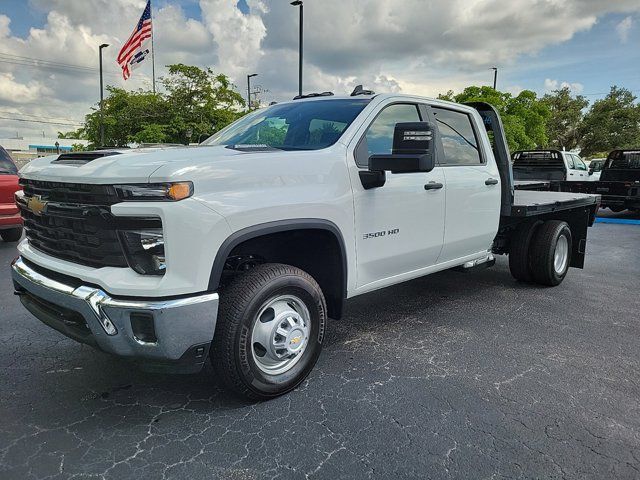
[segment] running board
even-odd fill
[[[462,265],[455,267],[455,270],[465,272],[471,272],[491,267],[495,264],[496,260],[493,254],[490,253],[485,257],[474,260],[466,262]]]

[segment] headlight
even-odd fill
[[[164,243],[163,233],[161,229],[150,229],[141,231],[120,231],[119,233],[130,267],[138,273],[146,275],[164,275],[166,269]]]
[[[178,201],[189,197],[193,195],[193,186],[192,182],[176,182],[172,183],[137,184],[125,185],[113,185],[120,199],[127,201]]]

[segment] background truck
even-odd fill
[[[11,265],[15,289],[25,307],[43,322],[80,342],[139,361],[145,368],[189,372],[198,371],[209,356],[216,375],[232,390],[251,398],[271,398],[295,388],[309,373],[319,356],[330,317],[340,319],[346,299],[455,266],[466,271],[493,265],[495,254],[508,254],[511,272],[516,279],[554,287],[562,282],[570,267],[583,268],[587,233],[598,206],[599,196],[571,193],[514,191],[510,159],[500,119],[493,107],[483,103],[463,105],[406,95],[376,95],[358,88],[349,98],[320,93],[252,112],[219,132],[198,147],[70,153],[33,161],[21,171],[23,193],[18,195],[27,235],[18,247],[21,256]]]
[[[23,232],[22,225],[22,219],[15,201],[15,192],[20,189],[18,182],[18,170],[11,158],[4,148],[0,146],[0,238],[6,242],[17,242],[21,237]]]
[[[567,151],[551,150],[514,151],[512,158],[513,162],[512,166],[514,178],[518,189],[530,189],[543,186],[548,186],[550,181],[589,181],[589,174],[587,166],[578,155]]]
[[[620,212],[627,209],[634,211],[640,211],[640,149],[633,150],[613,150],[608,156],[602,168],[599,181],[577,182],[550,182],[550,190],[556,191],[598,194],[602,197],[601,208],[608,208],[615,212]]]

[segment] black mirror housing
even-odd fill
[[[389,171],[393,173],[405,173],[430,172],[435,166],[435,144],[434,137],[435,127],[429,122],[408,122],[395,124],[392,154],[377,154],[369,156],[369,171]]]

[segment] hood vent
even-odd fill
[[[119,154],[120,152],[107,150],[108,151],[73,152],[61,154],[53,163],[69,165],[75,165],[79,166],[84,165],[98,158]]]

